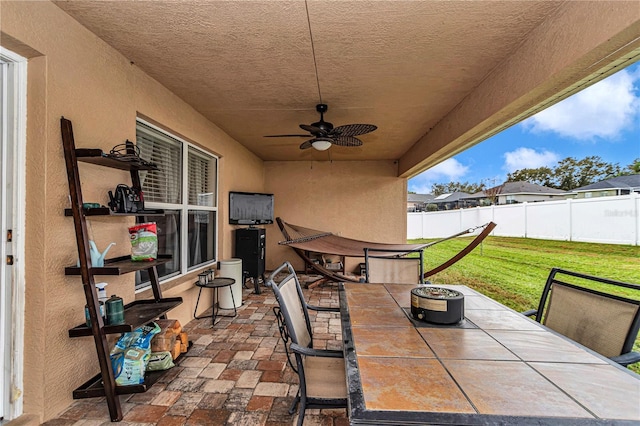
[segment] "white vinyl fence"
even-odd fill
[[[446,237],[467,229],[492,221],[498,224],[491,235],[500,236],[516,237],[629,245],[640,245],[640,194],[633,193],[623,196],[576,199],[482,207],[436,212],[408,213],[407,224],[407,239],[413,239]]]

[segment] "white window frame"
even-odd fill
[[[3,305],[0,312],[4,317],[1,322],[6,328],[0,332],[0,365],[3,369],[2,382],[3,389],[0,393],[1,413],[5,420],[15,419],[23,414],[23,389],[25,290],[25,239],[26,225],[25,221],[26,201],[26,152],[27,86],[27,59],[0,46],[0,60],[7,71],[12,74],[12,85],[5,78],[0,82],[3,86],[1,100],[2,144],[12,144],[13,153],[12,158],[7,158],[2,148],[1,169],[7,171],[7,162],[12,160],[12,194],[13,202],[12,221],[12,251],[14,262],[11,273],[12,277],[11,282],[4,282],[5,270],[0,271],[2,277],[0,285],[0,301]],[[2,244],[6,244],[4,219],[2,225]],[[11,111],[11,120],[7,116],[7,111]]]
[[[216,240],[218,239],[220,216],[218,212],[219,200],[218,194],[219,184],[219,157],[214,154],[199,147],[139,117],[136,120],[136,124],[141,123],[181,143],[182,143],[182,174],[181,197],[182,203],[177,204],[171,203],[167,203],[151,202],[145,201],[145,208],[154,209],[175,210],[180,211],[181,218],[180,223],[180,245],[181,249],[180,256],[180,271],[170,276],[163,278],[159,278],[161,283],[169,282],[180,278],[189,272],[200,269],[209,268],[218,261],[218,241],[215,241],[214,257],[211,261],[194,266],[188,268],[188,212],[194,210],[211,211],[215,212],[216,219],[214,225]],[[189,149],[194,149],[216,160],[215,181],[215,202],[213,207],[192,205],[188,205],[188,157]],[[146,291],[150,285],[146,285],[137,289],[136,292]]]

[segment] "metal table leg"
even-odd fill
[[[198,304],[199,304],[199,300],[201,295],[202,289],[204,287],[199,287],[199,293],[197,299],[196,305],[194,311],[194,318],[196,319],[200,319],[205,318],[201,316],[201,317],[196,316]]]

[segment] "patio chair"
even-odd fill
[[[405,250],[397,250],[366,248],[364,249],[365,259],[365,281],[369,283],[373,282],[378,283],[397,283],[420,284],[424,283],[423,274],[423,249]],[[405,257],[410,253],[418,253],[419,257]]]
[[[342,351],[332,350],[321,350],[313,348],[313,337],[308,310],[340,312],[338,308],[319,307],[308,305],[305,300],[295,271],[289,262],[285,262],[271,274],[267,280],[267,286],[272,288],[279,306],[274,308],[289,363],[294,371],[298,374],[300,383],[298,392],[288,412],[293,415],[297,404],[299,404],[299,413],[298,426],[303,424],[306,409],[325,408],[345,408],[347,404],[347,394],[344,359]],[[283,272],[287,274],[278,284],[275,280],[276,276]],[[295,367],[291,360],[289,350],[295,357]]]
[[[542,293],[538,309],[522,312],[527,316],[535,316],[535,320],[549,328],[599,353],[624,366],[640,361],[640,353],[632,351],[640,326],[640,285],[626,283],[555,268],[552,269]],[[637,294],[637,300],[605,292],[613,290],[631,289],[627,293]]]

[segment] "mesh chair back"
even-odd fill
[[[416,250],[421,255],[418,257],[384,257],[373,255],[377,250],[366,248],[365,253],[366,281],[376,283],[397,283],[418,284],[423,282],[423,259],[422,250]],[[385,250],[388,256],[389,251]]]
[[[420,259],[412,258],[369,258],[368,265],[368,282],[383,283],[403,283],[418,284],[420,281]]]
[[[305,310],[301,296],[298,291],[299,286],[296,277],[290,274],[279,286],[281,298],[280,302],[281,308],[285,313],[285,320],[289,323],[287,324],[293,342],[301,346],[306,347],[311,343],[311,336],[308,328],[305,314]]]
[[[579,288],[555,282],[551,287],[548,304],[543,322],[546,326],[607,357],[617,356],[621,354],[626,343],[628,334],[633,325],[638,313],[639,306],[626,300],[614,298],[608,295]]]
[[[312,340],[308,315],[297,277],[294,272],[285,277],[279,284],[272,286],[281,310],[284,316],[285,322],[292,341],[300,346],[307,347],[311,345]]]

